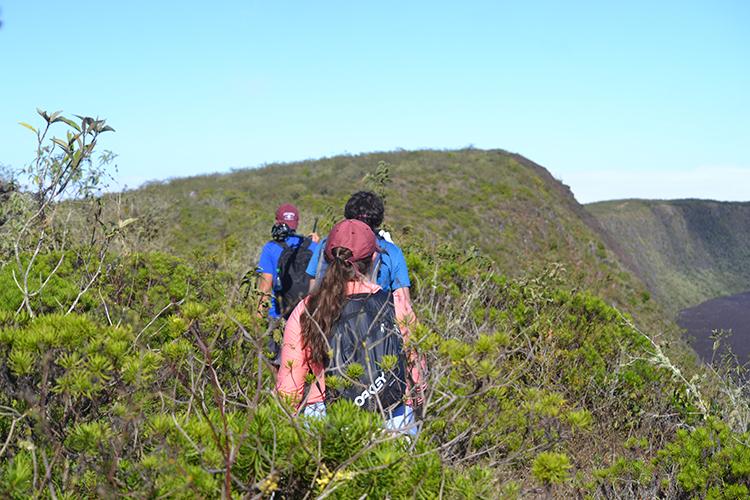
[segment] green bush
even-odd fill
[[[686,492],[714,498],[734,498],[740,492],[746,492],[750,482],[750,433],[735,434],[726,424],[712,417],[705,424],[691,430],[683,429],[678,430],[675,440],[659,452],[657,464],[675,469],[677,484]]]
[[[434,252],[417,244],[406,249],[414,268],[414,300],[419,320],[409,344],[428,365],[422,431],[417,442],[382,431],[382,417],[361,411],[345,401],[330,406],[324,419],[300,418],[271,392],[272,374],[264,358],[266,324],[254,316],[252,298],[236,293],[227,275],[207,273],[167,254],[139,254],[111,259],[107,276],[90,289],[72,314],[44,300],[69,298],[76,288],[75,268],[62,267],[38,302],[40,316],[16,315],[17,301],[10,293],[0,305],[0,437],[9,440],[0,474],[1,494],[18,497],[55,492],[56,496],[217,497],[227,493],[288,497],[312,495],[404,498],[522,496],[541,488],[559,495],[594,495],[742,497],[750,471],[746,435],[737,434],[716,417],[704,422],[697,409],[696,394],[625,315],[592,294],[566,287],[555,265],[532,278],[516,279],[498,275],[481,255],[461,253],[447,245]],[[38,266],[54,261],[54,256],[41,256]]]
[[[532,466],[532,473],[536,479],[546,485],[560,484],[568,480],[570,476],[569,472],[572,467],[568,456],[562,453],[542,452],[534,459]]]

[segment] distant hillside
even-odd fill
[[[302,213],[301,231],[310,231],[314,217],[320,217],[320,232],[325,233],[334,221],[342,217],[344,204],[351,193],[370,185],[362,179],[374,172],[380,162],[388,162],[390,182],[385,183],[387,202],[386,224],[400,243],[407,238],[432,245],[445,241],[461,242],[470,258],[473,248],[495,261],[503,272],[511,276],[523,275],[555,262],[564,264],[571,282],[592,290],[617,304],[640,308],[647,299],[645,288],[625,271],[608,248],[615,244],[601,231],[596,220],[577,202],[568,188],[553,178],[547,170],[523,157],[503,151],[466,149],[458,151],[429,151],[376,153],[272,165],[261,168],[154,183],[124,195],[123,216],[141,218],[143,230],[136,249],[166,250],[184,256],[212,256],[218,262],[246,269],[255,263],[260,246],[268,239],[274,211],[278,204],[289,201],[298,205]]]
[[[586,206],[630,258],[628,264],[641,277],[660,300],[673,312],[709,299],[750,290],[750,203],[737,203],[697,200],[653,201],[641,200],[622,200],[590,204]]]

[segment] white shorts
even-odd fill
[[[386,419],[385,424],[386,429],[414,436],[418,434],[419,427],[417,422],[415,422],[413,409],[407,405],[400,405],[389,412],[390,418]],[[326,416],[326,408],[324,402],[319,402],[306,405],[302,415],[307,417],[322,418]]]

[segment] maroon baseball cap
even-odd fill
[[[296,230],[298,226],[299,222],[299,211],[294,205],[290,204],[283,204],[276,210],[276,223],[282,223],[287,224],[290,228]]]
[[[355,262],[372,256],[378,249],[375,234],[369,226],[361,221],[353,219],[346,219],[336,224],[331,231],[327,239],[325,250],[325,254],[329,261],[333,260],[332,249],[338,247],[348,248],[354,254],[347,260],[350,262]]]

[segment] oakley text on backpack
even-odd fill
[[[407,369],[402,336],[396,321],[392,295],[381,290],[373,294],[356,294],[349,297],[340,317],[332,329],[329,341],[332,355],[325,372],[327,401],[343,398],[351,400],[358,406],[371,411],[387,410],[405,402]]]

